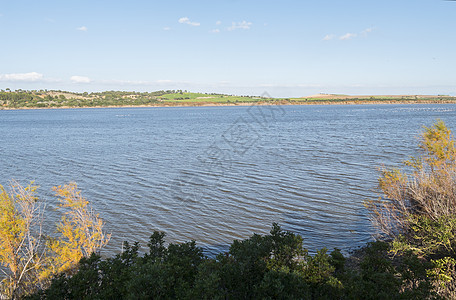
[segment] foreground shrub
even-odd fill
[[[233,242],[228,252],[219,254],[216,258],[209,258],[204,256],[201,248],[197,247],[194,242],[164,246],[164,233],[154,232],[149,243],[149,251],[142,256],[138,255],[139,245],[124,243],[124,252],[112,258],[104,259],[95,254],[88,258],[81,259],[78,272],[74,275],[62,274],[54,279],[51,286],[27,298],[30,299],[432,299],[435,295],[432,289],[432,276],[427,276],[428,266],[412,255],[396,260],[389,255],[390,244],[383,242],[372,243],[363,249],[362,259],[357,267],[347,267],[345,257],[336,249],[329,255],[325,248],[311,256],[302,246],[302,237],[282,230],[275,224],[269,235],[254,235],[249,239]]]
[[[138,255],[139,247],[137,243],[132,246],[124,243],[124,252],[106,260],[95,254],[80,261],[78,273],[72,275],[64,274],[56,277],[49,288],[29,297],[29,299],[191,299],[199,298],[206,299],[284,298],[289,299],[337,299],[343,294],[343,285],[336,276],[338,272],[342,272],[344,259],[338,250],[329,255],[324,248],[314,256],[309,255],[302,245],[302,237],[282,230],[278,225],[274,225],[270,234],[265,236],[255,235],[246,240],[233,242],[228,252],[219,254],[216,258],[208,258],[203,255],[202,249],[196,246],[194,242],[164,246],[164,234],[159,232],[153,234],[149,243],[149,251],[142,256]]]

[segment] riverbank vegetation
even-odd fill
[[[39,108],[62,108],[85,107],[110,107],[133,106],[193,106],[216,105],[274,104],[351,104],[374,103],[456,103],[456,98],[444,95],[431,96],[421,95],[375,96],[358,96],[323,94],[299,98],[272,98],[268,96],[241,96],[212,93],[196,93],[180,90],[166,90],[151,92],[141,92],[111,91],[88,93],[78,93],[63,91],[34,90],[30,91],[22,90],[12,91],[8,89],[0,91],[0,109]]]
[[[302,237],[282,230],[275,224],[268,236],[254,235],[248,239],[232,243],[228,252],[219,254],[216,258],[205,257],[202,250],[192,242],[165,246],[162,232],[154,232],[148,244],[149,249],[143,256],[138,253],[139,244],[124,243],[124,252],[111,258],[103,259],[95,254],[88,258],[83,258],[79,264],[79,272],[71,276],[63,274],[54,278],[50,287],[26,298],[28,299],[426,299],[439,297],[433,285],[440,282],[429,275],[426,271],[435,269],[433,265],[428,265],[413,256],[397,261],[391,259],[389,255],[390,248],[387,243],[376,242],[365,247],[361,260],[349,262],[337,249],[329,253],[325,248],[310,256],[302,246]]]
[[[2,282],[2,293],[29,299],[273,299],[456,299],[456,144],[451,132],[442,121],[437,121],[432,127],[425,127],[420,139],[421,155],[405,162],[404,169],[382,169],[379,181],[380,198],[365,203],[379,232],[376,240],[346,257],[338,250],[321,249],[312,256],[303,246],[303,238],[274,224],[269,235],[256,235],[244,240],[234,241],[227,252],[220,253],[215,257],[206,257],[202,249],[194,242],[166,244],[164,232],[152,232],[146,253],[141,252],[139,243],[130,244],[125,241],[122,253],[105,259],[96,252],[108,241],[101,229],[102,222],[87,206],[87,201],[82,197],[74,184],[54,189],[63,206],[70,210],[57,228],[60,237],[42,239],[44,247],[37,246],[40,240],[39,220],[27,218],[30,211],[39,219],[41,215],[33,184],[25,189],[15,184],[9,194],[2,188],[1,201],[2,217],[0,227],[2,239],[0,259],[9,276]],[[88,212],[83,219],[94,220],[88,223],[76,221],[75,209]],[[26,270],[27,278],[18,280],[17,270]],[[15,251],[28,245],[33,251]],[[22,254],[14,259],[14,253]]]

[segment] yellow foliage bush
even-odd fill
[[[440,120],[430,127],[424,127],[424,131],[420,137],[420,143],[421,155],[403,163],[412,170],[409,172],[397,169],[388,169],[382,170],[379,180],[379,187],[385,196],[376,201],[370,201],[366,203],[373,216],[373,220],[382,233],[390,237],[395,237],[399,233],[405,233],[416,221],[417,217],[425,217],[436,222],[442,217],[456,216],[456,150],[454,137],[443,121]]]
[[[88,257],[108,243],[110,236],[103,233],[103,222],[99,215],[95,214],[88,201],[82,196],[75,183],[52,188],[59,200],[59,208],[63,210],[61,222],[57,224],[57,237],[43,236],[41,229],[44,220],[43,216],[45,205],[36,195],[37,186],[32,183],[28,187],[23,187],[16,182],[12,182],[9,191],[0,185],[0,263],[2,267],[4,278],[1,282],[0,291],[4,296],[14,299],[33,292],[38,288],[46,287],[53,275],[63,272],[71,273],[77,270],[77,264],[82,257]]]

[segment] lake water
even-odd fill
[[[379,166],[397,166],[410,155],[417,154],[417,136],[423,125],[430,125],[439,117],[451,128],[456,130],[456,105],[347,105],[343,106],[283,106],[164,108],[118,108],[0,111],[0,183],[6,186],[11,178],[25,184],[34,179],[40,187],[39,193],[46,201],[49,214],[48,223],[55,222],[57,214],[54,209],[57,201],[50,190],[52,186],[75,181],[106,223],[105,229],[113,235],[105,253],[110,254],[120,252],[122,241],[140,241],[144,246],[153,230],[166,231],[168,241],[179,242],[193,239],[212,252],[227,248],[233,239],[247,238],[254,233],[266,234],[274,222],[304,237],[305,246],[313,251],[322,247],[348,249],[362,245],[369,241],[373,232],[367,213],[362,204],[364,200],[378,197],[375,191]]]

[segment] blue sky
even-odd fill
[[[12,1],[0,0],[0,89],[59,89],[73,91],[98,91],[107,90],[152,91],[164,89],[185,89],[191,91],[257,95],[267,92],[276,97],[297,97],[321,93],[374,94],[445,94],[456,95],[456,2],[439,0],[327,1],[271,1],[267,0],[157,1]]]

